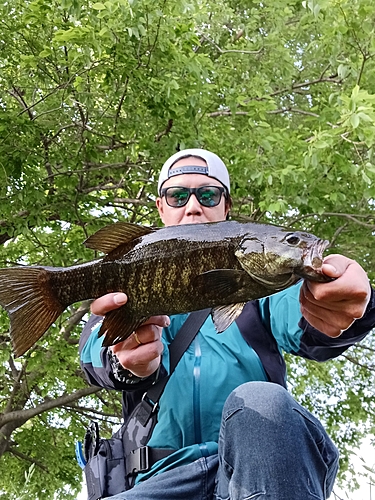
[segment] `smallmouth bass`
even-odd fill
[[[99,335],[105,334],[103,345],[108,346],[126,340],[141,323],[151,316],[162,314],[171,315],[212,307],[212,318],[218,333],[224,331],[240,314],[246,302],[273,294],[294,284],[302,278],[323,282],[332,280],[322,273],[322,254],[329,243],[311,234],[270,225],[252,222],[223,221],[219,222],[173,226],[158,229],[120,222],[104,227],[86,240],[86,247],[106,253],[103,258],[82,264],[64,268],[37,266],[25,266],[0,269],[0,303],[10,315],[10,332],[15,356],[20,356],[33,346],[67,307],[75,302],[98,297],[111,292],[126,292],[129,301],[123,306],[106,314]]]

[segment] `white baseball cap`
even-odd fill
[[[162,185],[167,179],[176,175],[191,173],[199,174],[203,174],[216,179],[227,189],[228,193],[230,193],[230,181],[228,171],[223,161],[215,154],[209,151],[202,149],[186,149],[173,154],[164,164],[159,175],[158,188],[158,192],[160,196]],[[194,165],[194,160],[192,159],[191,165],[185,165],[170,169],[180,159],[191,156],[198,157],[202,159],[206,162],[206,166],[198,165]]]

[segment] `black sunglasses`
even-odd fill
[[[173,187],[168,187],[161,190],[161,197],[165,196],[166,201],[169,206],[178,208],[186,205],[190,198],[191,194],[194,194],[201,205],[205,207],[215,207],[221,202],[222,193],[226,198],[226,190],[224,187],[216,186],[204,186],[196,188],[191,188],[177,186]]]

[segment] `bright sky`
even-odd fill
[[[375,474],[375,458],[374,447],[370,445],[369,440],[362,444],[362,445],[356,456],[353,455],[352,460],[355,469],[357,473],[357,482],[361,485],[360,489],[353,493],[347,492],[336,487],[334,489],[337,496],[331,495],[330,500],[371,500],[375,499],[375,484],[369,485],[369,478],[363,478],[362,476],[366,471],[364,465],[373,469],[374,471],[373,477]]]

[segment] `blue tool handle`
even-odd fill
[[[83,451],[82,442],[78,441],[77,440],[75,447],[76,458],[79,465],[82,469],[84,469],[87,463],[87,462],[84,456]]]

